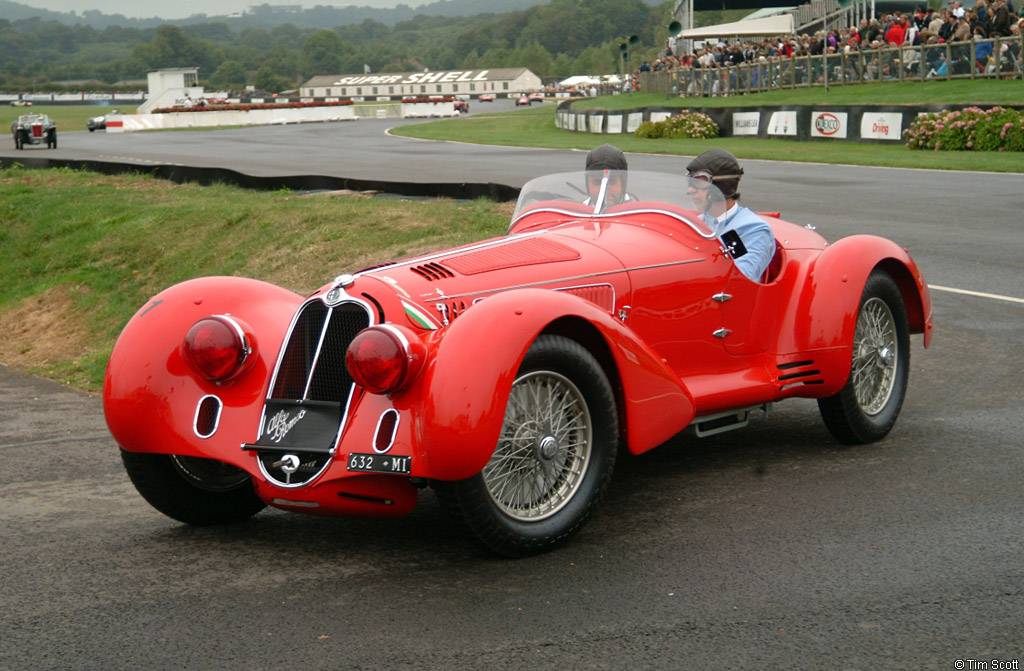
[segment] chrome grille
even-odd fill
[[[329,308],[319,300],[313,300],[302,306],[289,335],[264,410],[259,439],[256,444],[244,444],[243,448],[257,453],[261,469],[268,479],[283,487],[299,487],[311,481],[326,469],[331,462],[334,439],[330,438],[335,430],[340,436],[341,426],[354,384],[345,364],[345,354],[349,345],[358,333],[371,324],[370,311],[360,303],[348,301]],[[280,412],[290,419],[298,416],[300,410],[307,419],[291,432],[299,441],[290,445],[267,438],[272,429],[263,434],[268,418]],[[287,472],[284,467],[291,460],[296,460],[294,472]],[[312,420],[314,432],[303,435],[301,427],[309,426]]]
[[[319,301],[313,301],[304,306],[295,323],[280,364],[270,398],[339,402],[344,403],[347,399],[353,382],[344,363],[346,348],[360,331],[370,325],[370,314],[358,303],[343,303],[329,309]]]

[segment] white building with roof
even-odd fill
[[[466,96],[475,97],[482,93],[501,95],[517,95],[521,93],[542,90],[541,78],[526,68],[506,68],[424,72],[332,75],[315,76],[300,86],[300,95],[305,98],[346,99],[357,98],[367,100],[394,98],[410,96]]]

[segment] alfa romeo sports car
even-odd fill
[[[610,481],[618,450],[641,454],[688,428],[699,437],[745,426],[751,413],[792,397],[815,398],[829,431],[843,443],[864,443],[884,438],[896,422],[908,384],[911,333],[930,341],[933,314],[927,285],[907,252],[887,239],[859,234],[830,244],[812,230],[765,214],[778,242],[772,263],[760,281],[749,280],[734,264],[738,246],[721,242],[694,209],[686,177],[647,173],[562,173],[533,180],[523,188],[506,236],[336,277],[307,297],[252,279],[217,277],[189,280],[157,294],[130,319],[111,354],[104,389],[104,412],[131,481],[151,505],[176,520],[199,526],[245,520],[268,505],[291,511],[329,515],[399,516],[412,511],[421,488],[432,487],[442,505],[483,544],[501,555],[521,556],[553,549],[582,528]],[[611,198],[610,180],[626,180],[625,196]]]
[[[56,123],[45,114],[26,114],[19,116],[17,120],[13,122],[11,127],[16,149],[21,150],[27,145],[41,144],[45,142],[48,148],[57,148],[57,138]]]

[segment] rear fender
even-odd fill
[[[809,273],[804,290],[791,314],[792,322],[781,331],[793,334],[793,343],[780,343],[779,351],[809,351],[837,348],[851,348],[861,296],[868,277],[878,267],[891,275],[900,289],[906,309],[911,333],[923,333],[925,347],[929,346],[932,328],[932,311],[929,290],[919,270],[907,251],[890,241],[877,236],[859,235],[842,239],[829,247],[816,259]]]
[[[302,300],[299,295],[267,283],[237,277],[210,277],[180,283],[156,295],[130,319],[115,344],[106,371],[103,395],[104,415],[114,439],[124,450],[215,458],[257,473],[254,457],[240,450],[241,443],[255,440],[265,389],[292,317]],[[196,377],[180,355],[179,348],[189,328],[200,319],[216,314],[229,314],[248,325],[255,337],[254,361],[244,374],[221,385]],[[201,399],[214,395],[223,405],[215,432],[206,438],[199,437],[193,429]]]
[[[616,370],[607,372],[613,385],[619,382],[620,421],[629,451],[639,453],[660,444],[687,426],[695,415],[693,397],[665,362],[611,315],[585,300],[574,295],[538,289],[508,291],[487,298],[460,315],[449,327],[435,333],[434,354],[426,370],[420,392],[428,401],[418,419],[417,433],[422,437],[423,458],[429,460],[432,477],[445,480],[465,479],[479,472],[490,458],[502,427],[508,394],[527,350],[538,335],[554,322],[568,318],[584,320],[600,334]]]

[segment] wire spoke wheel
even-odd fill
[[[872,298],[864,304],[857,322],[854,341],[854,357],[851,374],[857,400],[864,412],[869,415],[877,415],[885,406],[891,396],[895,382],[896,364],[899,351],[899,345],[894,317],[885,302],[878,298]]]
[[[499,508],[512,518],[523,521],[539,521],[557,513],[578,491],[590,460],[592,437],[590,413],[581,392],[569,379],[559,374],[543,371],[528,374],[516,380],[511,391],[501,434],[494,454],[482,473],[488,491]]]
[[[850,375],[844,387],[836,394],[818,401],[819,409],[828,430],[840,443],[855,444],[874,442],[886,436],[895,424],[907,390],[909,371],[909,329],[906,309],[898,286],[889,274],[877,269],[868,277],[863,290],[853,334]]]
[[[594,355],[579,343],[560,335],[545,334],[538,337],[527,351],[509,391],[501,427],[491,457],[477,475],[457,482],[434,482],[440,504],[484,545],[500,555],[520,557],[554,549],[580,530],[598,504],[611,479],[619,442],[618,408],[609,379]]]

